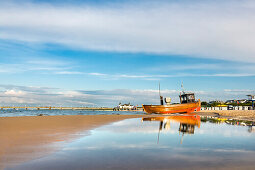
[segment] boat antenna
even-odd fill
[[[182,92],[185,93],[183,85],[183,81],[181,84]]]
[[[158,135],[157,144],[159,144],[160,131],[162,130],[163,125],[163,121],[161,121],[159,127]]]
[[[159,84],[159,96],[161,96],[160,89],[160,81]]]
[[[160,105],[163,105],[164,104],[163,100],[163,96],[161,96],[160,89],[160,81],[159,84],[159,91],[160,101]]]

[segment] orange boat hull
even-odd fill
[[[157,114],[164,114],[181,113],[190,113],[196,111],[200,111],[201,107],[200,99],[199,101],[192,103],[179,104],[163,105],[143,105],[143,107],[144,111],[150,114],[154,113]]]

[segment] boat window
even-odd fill
[[[190,103],[195,102],[195,98],[194,94],[185,94],[180,96],[181,102],[182,103]]]
[[[193,95],[189,95],[189,99],[191,100],[195,98],[194,97]]]

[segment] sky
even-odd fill
[[[163,0],[155,1],[111,0],[107,1],[99,0],[79,0],[75,1],[67,0],[0,0],[0,79],[0,105],[41,105],[64,106],[86,106],[109,107],[116,106],[119,102],[137,104],[159,104],[158,84],[161,83],[161,92],[165,97],[170,96],[173,102],[177,102],[182,82],[186,91],[192,91],[203,101],[237,99],[245,99],[247,94],[255,94],[254,84],[255,80],[255,2],[251,0],[217,0],[213,1],[205,0]]]

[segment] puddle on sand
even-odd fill
[[[175,116],[148,118],[129,119],[98,128],[92,131],[90,136],[83,137],[67,145],[60,151],[40,159],[26,162],[10,169],[45,169],[49,170],[54,169],[125,169],[197,169],[254,169],[255,163],[255,133],[251,130],[253,126],[236,126],[238,121],[232,120],[222,120],[215,118],[202,118],[194,116]],[[244,122],[245,125],[252,125],[252,122]]]

